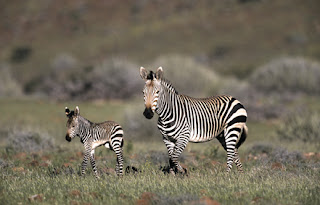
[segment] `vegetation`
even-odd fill
[[[283,140],[286,141],[301,141],[305,143],[312,142],[317,146],[320,147],[320,126],[319,128],[320,121],[320,117],[318,112],[313,112],[307,111],[303,112],[302,111],[295,113],[288,116],[284,121],[284,123],[280,124],[280,125],[277,130],[277,136]]]
[[[4,64],[0,64],[0,97],[3,96],[21,96],[22,94],[22,90],[21,86],[13,76],[9,67],[9,65]]]
[[[320,89],[318,85],[320,84],[320,64],[316,62],[308,60],[304,58],[289,58],[287,57],[274,60],[267,64],[257,68],[250,78],[250,83],[255,87],[261,91],[263,91],[266,93],[282,93],[286,92],[295,93],[304,93],[314,95],[320,95]]]
[[[0,204],[187,204],[320,204],[320,180],[319,127],[320,121],[319,86],[320,82],[319,3],[315,0],[270,0],[266,1],[248,0],[215,1],[211,0],[187,1],[147,1],[143,0],[123,1],[35,1],[13,1],[0,3],[0,114]],[[154,70],[162,65],[166,77],[170,80],[180,93],[196,97],[204,97],[221,94],[233,95],[243,103],[248,112],[249,135],[239,151],[245,174],[238,174],[235,166],[230,174],[225,173],[226,153],[216,140],[206,143],[188,144],[181,157],[182,166],[188,169],[188,176],[172,176],[167,173],[168,158],[166,149],[156,125],[156,119],[146,120],[142,114],[144,108],[142,93],[143,82],[138,73],[140,66]],[[78,175],[83,156],[83,147],[77,138],[70,143],[65,140],[66,128],[65,106],[74,107],[81,106],[83,116],[95,122],[114,120],[121,124],[124,130],[124,155],[126,174],[119,179],[114,172],[115,157],[113,152],[99,147],[95,154],[101,180],[96,180],[89,165],[86,176]]]
[[[65,133],[65,123],[64,104],[45,101],[39,101],[0,99],[2,113],[1,124],[6,125],[6,129],[1,131],[1,145],[4,149],[0,153],[0,202],[7,204],[29,203],[46,204],[50,203],[93,204],[105,203],[110,204],[131,204],[138,203],[161,204],[194,204],[205,203],[228,204],[246,204],[250,203],[263,204],[318,204],[320,199],[317,194],[319,190],[319,168],[320,157],[313,145],[307,142],[302,146],[295,146],[297,141],[287,141],[285,147],[279,146],[283,141],[273,136],[275,126],[265,122],[258,124],[249,121],[250,136],[240,149],[240,154],[245,170],[245,174],[238,174],[235,166],[230,174],[225,174],[226,153],[217,141],[198,144],[189,143],[181,159],[182,163],[189,171],[189,176],[171,176],[165,172],[167,164],[167,152],[159,134],[152,133],[146,138],[143,131],[139,136],[132,136],[130,131],[125,131],[125,166],[128,172],[121,178],[116,177],[114,170],[115,157],[113,152],[100,147],[96,151],[97,164],[101,178],[96,180],[89,165],[86,176],[79,176],[83,148],[80,141],[76,139],[69,143],[64,139]],[[122,123],[126,121],[128,117],[122,115],[122,107],[132,111],[131,105],[118,101],[117,103],[111,102],[82,103],[72,102],[83,108],[82,115],[94,120],[112,119]],[[21,127],[38,127],[49,132],[41,132],[34,128],[30,135],[27,128],[21,129],[13,125],[12,121],[18,121]],[[23,144],[21,138],[26,139],[30,139],[25,145],[32,144],[33,149],[22,149]],[[49,111],[52,113],[46,117],[48,121],[39,123],[39,118]],[[142,110],[133,114],[142,115]],[[18,115],[24,110],[24,116]],[[51,147],[43,147],[44,143]]]

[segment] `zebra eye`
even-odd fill
[[[156,94],[159,94],[160,91],[158,90],[157,89]]]

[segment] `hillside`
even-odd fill
[[[92,66],[107,58],[119,56],[125,60],[132,61],[140,65],[149,65],[155,58],[164,54],[177,53],[192,56],[201,62],[209,65],[220,73],[244,77],[256,67],[277,56],[297,55],[320,59],[320,9],[319,2],[315,0],[247,0],[213,1],[209,0],[193,1],[165,1],[157,0],[149,1],[139,0],[131,1],[127,0],[119,1],[114,0],[102,1],[78,1],[74,0],[56,1],[22,1],[14,0],[6,3],[0,2],[0,63],[9,63],[19,81],[25,82],[36,76],[46,74],[56,56],[67,53],[78,60],[82,66]]]

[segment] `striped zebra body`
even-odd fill
[[[76,107],[75,111],[71,111],[67,108],[65,109],[68,120],[67,125],[68,129],[66,137],[66,140],[69,141],[76,136],[80,136],[80,140],[83,144],[85,149],[83,162],[81,168],[81,174],[84,175],[87,164],[90,158],[91,165],[96,176],[98,176],[96,165],[94,157],[95,149],[100,146],[104,146],[112,150],[116,153],[117,157],[116,173],[119,175],[123,175],[123,155],[122,151],[123,141],[123,130],[120,125],[112,121],[108,121],[100,123],[93,123],[81,116],[80,116],[78,107]]]
[[[247,132],[247,128],[245,124],[247,119],[247,114],[245,109],[239,101],[230,96],[219,96],[208,98],[199,99],[190,97],[185,95],[179,95],[170,82],[162,77],[162,68],[158,69],[157,73],[150,72],[149,74],[142,67],[140,70],[141,77],[146,80],[144,92],[145,104],[146,108],[144,114],[148,119],[152,118],[154,112],[158,114],[158,127],[163,136],[163,140],[168,150],[170,169],[173,173],[174,167],[180,172],[184,172],[178,161],[180,155],[186,146],[188,142],[205,142],[217,138],[227,152],[227,171],[230,171],[233,161],[237,164],[238,170],[242,172],[242,166],[238,154],[238,149],[245,139]]]

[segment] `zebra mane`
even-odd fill
[[[85,118],[80,115],[79,114],[78,118],[81,122],[86,124],[88,126],[92,126],[90,125],[95,124],[89,120]]]
[[[161,84],[166,88],[172,92],[176,94],[178,94],[177,90],[175,89],[169,80],[162,78],[161,80]]]

